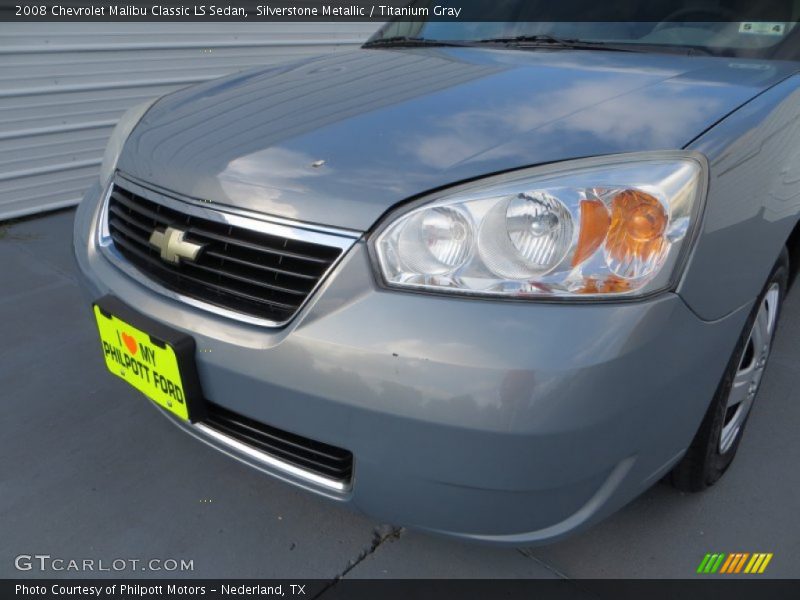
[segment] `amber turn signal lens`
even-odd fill
[[[580,204],[580,220],[581,224],[578,241],[572,260],[572,267],[576,266],[586,260],[598,249],[605,239],[609,229],[611,218],[605,206],[601,200],[582,200]]]
[[[611,204],[611,221],[606,241],[606,249],[608,256],[614,264],[609,264],[613,271],[622,277],[633,278],[643,275],[655,268],[657,262],[666,246],[664,235],[668,222],[668,216],[664,207],[658,199],[644,192],[637,190],[624,190],[616,195]]]
[[[586,279],[584,285],[577,292],[581,294],[595,294],[622,293],[631,290],[631,283],[616,276],[610,276],[601,282],[593,278]]]

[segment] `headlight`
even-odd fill
[[[384,224],[370,243],[384,280],[388,286],[453,293],[532,298],[582,298],[638,296],[666,289],[674,283],[698,221],[705,191],[706,171],[704,158],[693,154],[665,152],[579,160],[494,177],[443,192],[407,208]]]
[[[102,163],[100,173],[100,179],[103,189],[107,186],[116,168],[117,162],[122,151],[125,142],[136,125],[156,100],[157,98],[133,107],[123,114],[120,120],[115,127],[107,144]]]

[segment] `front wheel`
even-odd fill
[[[783,299],[787,290],[789,269],[788,253],[784,250],[774,268],[747,321],[721,382],[701,425],[686,454],[670,474],[671,483],[680,490],[693,492],[700,491],[714,484],[730,466],[740,443],[746,423],[759,390],[770,353]]]

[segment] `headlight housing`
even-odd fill
[[[130,108],[125,112],[113,130],[106,147],[100,171],[100,179],[102,187],[105,188],[110,181],[116,168],[117,162],[122,151],[125,142],[134,128],[144,115],[155,102],[159,98],[156,98]]]
[[[701,155],[678,152],[662,152],[585,159],[514,172],[446,190],[403,209],[389,218],[371,239],[371,251],[387,286],[448,293],[539,299],[571,299],[637,297],[668,289],[677,277],[700,218],[706,185],[706,162]]]

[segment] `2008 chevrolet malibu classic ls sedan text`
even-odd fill
[[[99,177],[76,214],[74,248],[83,282],[90,297],[108,369],[138,389],[186,432],[265,473],[390,522],[474,540],[526,544],[553,540],[589,527],[667,475],[678,488],[697,491],[714,483],[730,465],[758,392],[783,300],[800,258],[800,28],[790,21],[770,30],[739,23],[665,21],[661,23],[395,23],[386,24],[362,49],[244,72],[178,91],[127,112],[111,137]]]

